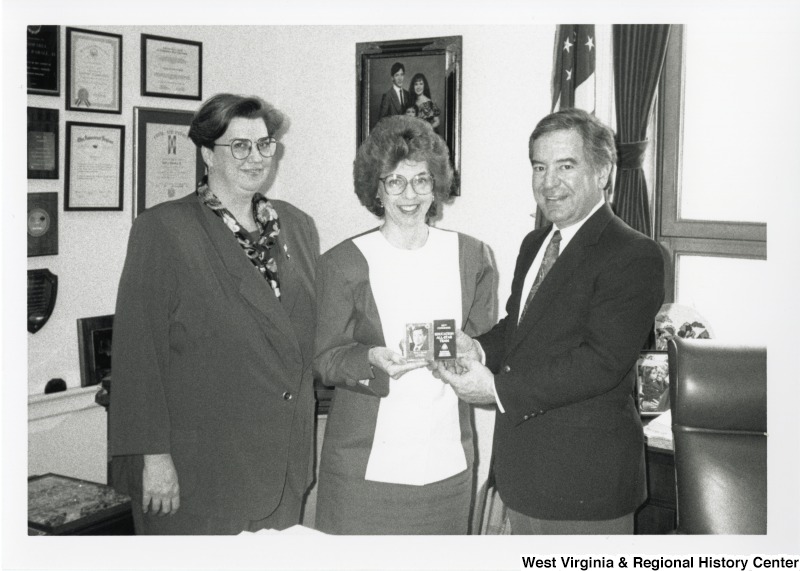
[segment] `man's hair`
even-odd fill
[[[395,62],[391,67],[390,76],[394,76],[397,72],[401,70],[405,73],[405,69],[403,64],[399,62]]]
[[[548,115],[540,120],[530,137],[529,144],[529,153],[532,153],[534,142],[543,135],[557,131],[572,130],[578,133],[583,141],[584,151],[588,160],[596,168],[607,165],[614,166],[617,161],[617,154],[613,131],[596,117],[583,110],[575,108],[568,108]]]

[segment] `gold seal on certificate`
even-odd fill
[[[455,320],[449,319],[428,322],[406,323],[403,347],[404,355],[408,361],[450,360],[456,358],[455,331]]]

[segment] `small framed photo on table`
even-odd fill
[[[66,125],[66,164],[64,206],[65,211],[80,210],[111,211],[123,209],[123,182],[125,126],[93,123],[72,122],[68,121]]]
[[[668,353],[664,351],[644,351],[640,355],[635,368],[636,376],[636,383],[637,405],[642,416],[656,416],[670,409],[669,392],[669,378]]]
[[[66,109],[75,111],[122,114],[122,35],[74,28],[66,28],[67,70]]]
[[[202,100],[202,42],[151,35],[141,34],[141,95],[192,100]]]

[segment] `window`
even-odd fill
[[[693,307],[707,320],[717,338],[736,342],[766,344],[763,319],[767,312],[766,253],[766,200],[752,200],[761,183],[757,178],[771,162],[770,145],[752,140],[752,135],[760,132],[756,123],[763,120],[764,78],[775,72],[776,58],[770,57],[767,26],[728,24],[693,26],[673,25],[659,88],[657,133],[659,154],[657,169],[656,237],[671,253],[674,273],[671,277],[667,300]],[[744,299],[749,306],[746,311],[739,311]]]

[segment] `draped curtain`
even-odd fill
[[[614,212],[630,226],[648,236],[653,237],[653,233],[646,182],[642,168],[642,163],[647,146],[646,133],[655,94],[664,61],[671,25],[613,25],[614,74],[616,102],[618,162],[615,186]]]

